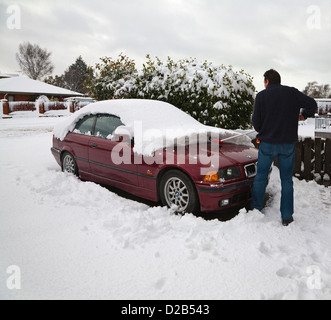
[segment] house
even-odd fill
[[[66,97],[79,96],[83,96],[83,94],[75,92],[48,84],[43,82],[31,79],[30,78],[11,75],[1,75],[4,77],[0,77],[0,100],[5,99],[10,102],[23,101],[35,101],[38,97],[42,95],[46,96],[50,99],[55,98],[62,102]]]
[[[331,139],[331,118],[327,118],[325,117],[323,118],[316,118],[315,121],[315,137],[319,138],[330,139]]]

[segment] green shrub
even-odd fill
[[[134,61],[129,59],[126,55],[120,54],[116,60],[109,57],[100,58],[101,62],[97,64],[94,69],[90,68],[90,76],[85,82],[85,87],[89,95],[94,98],[98,100],[105,100],[117,98],[115,93],[122,87],[125,82],[135,77],[136,70]]]
[[[243,71],[235,72],[232,67],[216,66],[206,61],[202,63],[195,59],[181,60],[176,62],[169,58],[165,63],[158,58],[152,60],[148,54],[147,61],[140,72],[136,70],[132,61],[122,55],[121,62],[116,64],[111,59],[103,60],[104,65],[96,65],[100,75],[91,91],[95,98],[99,99],[128,98],[135,98],[161,100],[172,104],[189,114],[202,123],[207,125],[229,129],[244,129],[250,126],[255,94],[255,88],[251,77]]]

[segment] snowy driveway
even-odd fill
[[[271,196],[264,216],[257,212],[242,213],[229,222],[208,221],[189,215],[182,217],[173,215],[166,208],[154,207],[123,198],[96,184],[80,181],[61,172],[50,152],[53,125],[60,120],[56,118],[16,119],[0,120],[0,299],[229,299],[331,299],[331,189],[316,184],[295,180],[296,222],[287,228],[282,227],[279,214],[280,187],[278,170],[274,169],[268,191]],[[19,281],[20,289],[11,288],[10,284]],[[15,274],[12,270],[20,271],[20,276],[13,282]]]

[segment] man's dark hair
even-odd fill
[[[268,80],[269,80],[269,84],[281,84],[281,78],[280,74],[276,71],[272,69],[268,71],[264,74],[265,81]]]

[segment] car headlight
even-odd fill
[[[239,167],[232,167],[228,168],[223,168],[218,171],[219,179],[224,180],[229,180],[237,178],[239,178],[241,175]]]
[[[242,175],[241,174],[239,167],[230,167],[228,168],[224,168],[217,171],[213,171],[209,172],[208,173],[204,178],[203,182],[214,182],[225,181],[233,179],[238,178]]]

